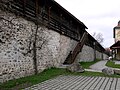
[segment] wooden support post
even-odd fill
[[[23,13],[25,17],[25,12],[26,4],[26,0],[23,0]]]
[[[96,59],[96,42],[93,43],[94,47],[94,62]]]
[[[115,55],[115,59],[117,59],[117,49],[114,50]]]
[[[60,14],[60,22],[61,22],[59,26],[60,32],[61,30],[61,28],[62,24],[61,26],[62,20],[62,14]]]
[[[36,0],[35,2],[36,8],[35,6],[36,13],[36,17],[38,17],[39,8],[39,4],[38,0]]]
[[[35,74],[38,74],[38,70],[37,66],[38,68],[37,63],[37,51],[36,47],[37,39],[38,25],[37,23],[36,27],[37,26],[34,36],[35,36],[35,38],[33,42],[33,60],[34,66]]]
[[[35,8],[36,12],[35,10],[36,14],[36,27],[37,25],[36,29],[35,34],[34,33],[35,38],[33,42],[33,60],[34,66],[35,74],[38,74],[38,70],[37,66],[38,68],[37,63],[37,51],[36,47],[37,39],[38,25],[38,6],[39,8],[38,0],[35,1],[35,5],[36,7]]]
[[[103,61],[103,51],[101,51],[101,58]]]
[[[113,56],[114,55],[113,52],[113,48],[112,50],[112,61],[114,57]]]
[[[50,14],[52,6],[49,6],[48,11],[48,28],[50,24]]]
[[[51,8],[53,7],[49,6],[48,13],[48,20],[50,20],[50,16]]]

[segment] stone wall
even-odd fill
[[[102,59],[102,53],[98,51],[96,51],[96,58],[98,59]]]
[[[108,60],[108,58],[109,56],[105,54],[103,54],[103,60]]]
[[[63,35],[61,35],[58,33],[52,30],[48,30],[47,27],[45,30],[44,28],[44,33],[46,33],[45,37],[46,36],[49,36],[50,38],[46,40],[48,40],[47,44],[46,44],[42,47],[43,48],[39,50],[38,48],[37,53],[37,58],[39,62],[38,63],[38,68],[40,72],[42,68],[43,69],[44,69],[48,67],[59,67],[63,62],[64,64],[64,62],[71,50],[73,50],[77,43],[77,42]],[[38,42],[39,44],[39,41]]]
[[[19,16],[15,16],[14,14],[0,10],[0,82],[5,82],[5,81],[18,78],[34,74],[34,65],[33,58],[35,53],[32,51],[35,49],[34,44],[36,41],[36,52],[37,64],[38,72],[40,72],[47,68],[52,67],[59,67],[64,61],[68,55],[71,50],[75,47],[77,42],[76,41],[58,33],[52,30],[49,30],[45,27],[38,25],[38,29],[37,26],[33,22],[26,20]],[[37,30],[37,34],[36,32]]]
[[[24,52],[25,54],[28,49],[28,38],[31,37],[31,30],[29,29],[31,25],[34,25],[34,23],[30,23],[21,18],[17,17],[14,15],[13,14],[1,11],[0,12],[0,82],[3,82],[7,80],[18,78],[28,75],[30,75],[34,73],[33,65],[33,61],[32,59],[33,57],[31,53],[30,53],[26,55],[23,54]],[[28,32],[28,33],[25,32],[29,31]]]
[[[79,54],[76,59],[76,60],[80,62],[82,61],[86,62],[95,60],[94,59],[94,49],[86,45],[84,45],[82,49],[82,52],[80,53]]]
[[[82,49],[82,52],[78,54],[77,58],[75,59],[79,62],[87,62],[94,61],[95,57],[96,54],[96,59],[107,59],[108,57],[109,56],[105,54],[93,49],[93,48],[86,45],[84,45]],[[94,53],[95,53],[95,54],[94,55]]]
[[[40,72],[47,68],[52,67],[58,67],[62,64],[63,64],[65,60],[70,52],[71,51],[73,51],[77,43],[78,42],[64,35],[62,35],[41,25],[36,25],[34,22],[30,21],[27,20],[19,16],[17,16],[9,12],[0,10],[0,82],[4,82],[9,80],[18,78],[31,75],[35,73],[34,64],[34,59],[32,58],[36,57],[37,61],[37,66],[38,72]],[[84,46],[81,53],[77,56],[77,60],[80,61],[93,61],[94,59],[94,51],[91,47],[84,45]],[[97,53],[101,55],[99,52]],[[99,55],[96,57],[100,57]],[[36,52],[33,51],[37,50],[36,51]]]

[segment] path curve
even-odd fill
[[[107,63],[107,60],[103,60],[101,61],[100,61],[90,66],[90,69],[94,70],[103,71],[101,70],[108,67],[104,65]]]

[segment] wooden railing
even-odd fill
[[[85,31],[82,37],[76,46],[74,50],[70,52],[64,63],[65,64],[73,64],[71,63],[75,62],[75,60],[77,56],[79,53],[79,51],[80,53],[87,39],[88,33],[86,32]]]
[[[55,16],[55,12],[51,12],[51,14],[47,12],[50,12],[45,9],[49,7],[41,6],[43,7],[36,5],[35,1],[29,0],[13,0],[13,2],[10,7],[11,7],[11,10],[14,10],[12,11],[19,15],[20,14],[22,16],[26,17],[28,19],[36,22],[36,21],[41,23],[45,25],[43,26],[49,27],[47,28],[52,29],[71,38],[78,41],[80,36],[79,35],[78,31],[80,30],[75,29],[73,26],[69,25],[69,21],[66,25],[66,23],[63,23],[63,21],[66,22],[65,20],[61,18],[56,15]]]

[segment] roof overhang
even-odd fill
[[[110,48],[111,49],[119,49],[120,47],[120,41],[117,41],[117,42],[113,44]]]

